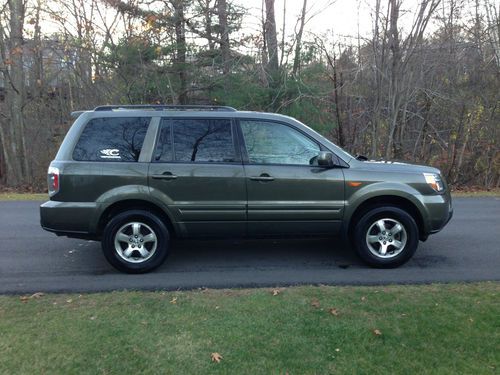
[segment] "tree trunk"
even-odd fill
[[[2,134],[2,141],[7,144],[4,153],[4,158],[6,162],[7,170],[6,184],[12,186],[17,186],[30,183],[30,177],[29,162],[27,156],[24,123],[23,111],[25,99],[25,82],[23,64],[23,28],[25,12],[24,4],[22,0],[9,0],[8,5],[10,13],[9,26],[10,24],[10,34],[8,46],[10,66],[10,71],[7,76],[6,85],[6,103],[9,111],[10,117],[7,121],[8,125],[6,134]]]
[[[229,31],[227,23],[227,7],[226,0],[218,0],[218,14],[220,30],[220,43],[222,62],[223,70],[223,74],[226,75],[230,72],[230,46]]]
[[[401,101],[400,90],[400,69],[401,61],[398,26],[399,10],[400,5],[399,0],[389,0],[390,8],[390,16],[389,43],[392,55],[391,76],[389,98],[389,118],[390,118],[388,139],[386,151],[386,158],[390,159],[393,155],[393,147],[394,139],[398,118]]]
[[[179,87],[178,100],[179,104],[183,105],[188,103],[187,92],[186,56],[186,42],[185,31],[184,8],[183,0],[173,0],[175,23],[176,44],[175,69],[179,76]]]
[[[212,0],[205,0],[204,2],[203,9],[205,13],[205,29],[206,37],[208,42],[209,50],[212,51],[214,50],[214,44],[212,32],[212,9],[210,5],[211,1]]]
[[[296,38],[295,52],[292,73],[293,76],[297,76],[296,75],[300,67],[300,61],[301,45],[303,32],[304,28],[306,12],[307,4],[307,0],[303,0],[303,4],[300,21],[300,25]]]
[[[266,41],[268,52],[268,71],[273,77],[277,72],[279,67],[278,54],[278,49],[277,36],[275,16],[274,9],[275,0],[265,0],[266,13],[265,28],[265,33]]]

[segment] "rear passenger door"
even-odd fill
[[[231,119],[203,118],[163,118],[160,123],[159,131],[149,170],[149,184],[152,195],[166,203],[184,235],[196,236],[244,235],[246,231],[246,189],[244,172],[239,152],[236,146],[235,128]]]

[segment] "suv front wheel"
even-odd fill
[[[130,273],[142,273],[150,271],[161,265],[167,257],[169,248],[169,232],[162,220],[155,215],[147,211],[141,210],[130,210],[118,214],[109,221],[104,230],[102,242],[102,246],[103,252],[106,258],[114,267],[120,271]]]
[[[372,266],[382,268],[389,268],[396,267],[405,263],[412,257],[418,246],[419,239],[418,228],[412,216],[407,212],[396,207],[387,206],[373,208],[368,211],[360,218],[355,227],[353,240],[355,248],[362,259]]]

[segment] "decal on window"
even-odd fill
[[[101,155],[100,156],[101,158],[112,159],[121,159],[121,157],[118,149],[102,149],[104,150],[100,150]]]

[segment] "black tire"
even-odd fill
[[[413,217],[407,212],[399,208],[392,206],[379,206],[369,210],[362,215],[355,225],[352,239],[354,247],[361,258],[369,265],[378,268],[392,268],[397,267],[407,262],[414,254],[418,246],[419,238],[419,233],[417,225]],[[386,223],[390,224],[392,219],[403,226],[405,233],[406,242],[399,254],[397,249],[388,242],[382,242],[388,244],[388,250],[385,257],[379,254],[378,256],[369,248],[367,236],[369,229],[371,234],[380,229],[372,227],[378,221],[384,219],[390,219]],[[383,243],[375,243],[370,246],[380,252]],[[403,236],[403,231],[402,231],[396,235]],[[377,238],[384,240],[385,236]],[[392,232],[387,230],[387,237],[389,232]],[[392,251],[393,255],[389,252]]]
[[[165,260],[169,252],[169,232],[164,222],[158,217],[152,213],[147,211],[137,209],[119,213],[108,222],[104,230],[102,240],[102,248],[104,255],[110,264],[118,270],[122,272],[135,274],[148,272],[160,266]],[[121,255],[115,247],[115,237],[120,229],[132,222],[142,223],[141,231],[148,232],[153,231],[156,238],[156,246],[150,257],[142,261],[139,259],[140,263],[134,263],[134,259],[129,257],[130,261],[128,261]],[[140,256],[137,248],[133,254]],[[145,249],[147,243],[140,243]],[[133,247],[139,248],[138,244]],[[126,226],[125,230],[129,230]],[[145,241],[147,237],[143,237]]]

